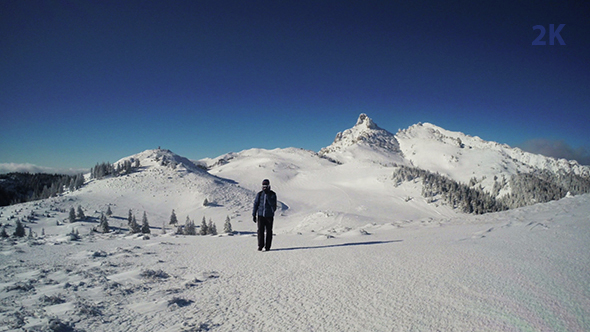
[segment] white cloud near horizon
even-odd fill
[[[90,169],[79,169],[69,168],[65,169],[61,168],[56,168],[41,166],[36,165],[28,163],[0,163],[0,174],[13,173],[11,172],[32,173],[39,173],[58,174],[62,174],[73,175],[81,173],[87,173]]]
[[[523,150],[529,152],[559,159],[575,160],[582,165],[590,165],[590,153],[588,148],[582,147],[576,149],[572,147],[563,140],[553,140],[540,138],[526,141],[518,146]]]

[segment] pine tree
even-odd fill
[[[73,207],[72,206],[69,212],[69,221],[70,223],[74,223],[76,220],[76,216],[75,211]]]
[[[108,233],[110,232],[109,225],[107,217],[103,214],[101,214],[100,222],[99,227],[99,231],[103,233]]]
[[[81,207],[81,205],[79,205],[77,209],[77,216],[76,216],[78,220],[85,220],[86,218],[86,217]]]
[[[184,232],[185,235],[196,235],[196,228],[194,222],[191,220],[190,219],[188,215],[185,223]]]
[[[147,234],[151,233],[147,217],[145,210],[142,219],[142,223],[141,232],[145,234]]]
[[[8,238],[9,236],[7,232],[6,233],[6,228],[4,227],[2,227],[2,231],[0,233],[0,237],[4,238]]]
[[[82,187],[84,184],[85,178],[84,180],[84,175],[80,173],[81,174],[76,175],[75,180],[74,189],[78,189]]]
[[[205,198],[203,202],[203,206],[205,206],[205,207],[209,205],[209,202],[207,198]]]
[[[172,214],[171,215],[169,224],[174,224],[174,225],[178,224],[178,221],[174,210],[172,210]]]
[[[199,234],[202,235],[207,235],[209,232],[208,227],[205,216],[203,216],[202,222],[200,228],[200,230]]]
[[[209,220],[208,229],[208,234],[213,235],[217,235],[217,231],[215,223],[213,223],[212,219]]]
[[[231,217],[227,216],[225,221],[224,228],[224,233],[228,234],[232,234],[233,232],[231,223],[230,218]]]
[[[131,224],[133,217],[132,210],[130,209],[128,213],[128,225],[132,225]]]
[[[14,236],[19,237],[23,237],[26,235],[26,231],[24,226],[20,220],[21,219],[17,219],[16,222],[16,228],[14,234]]]
[[[132,216],[132,220],[130,224],[130,233],[134,234],[142,232],[141,231],[141,229],[139,225],[137,224],[135,216]]]
[[[162,224],[161,234],[166,234],[166,224],[164,220]]]
[[[112,216],[113,213],[111,209],[110,204],[107,209],[106,215],[109,217]]]

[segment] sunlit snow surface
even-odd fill
[[[46,236],[34,239],[2,240],[0,251],[0,331],[49,330],[50,322],[75,331],[434,331],[587,331],[590,327],[590,256],[587,252],[590,244],[590,194],[500,213],[377,223],[339,233],[321,232],[277,233],[272,252],[257,252],[254,226],[250,220],[234,221],[235,236],[175,236],[169,231],[164,236],[155,226],[149,239],[127,234],[90,234],[84,223],[76,223],[82,238],[75,242],[63,235],[71,225],[55,226],[54,218],[39,217],[32,225],[45,228]],[[32,209],[40,211],[58,203],[49,200],[2,208],[2,217],[28,215]]]
[[[318,153],[294,148],[268,150],[252,149],[194,162],[163,149],[149,150],[120,160],[139,161],[141,167],[126,175],[88,180],[83,188],[49,199],[0,208],[0,221],[11,235],[19,218],[33,237],[0,239],[0,331],[589,331],[590,325],[590,194],[498,213],[466,215],[440,201],[429,202],[422,195],[419,180],[395,184],[392,176],[397,165],[416,166],[464,182],[474,177],[482,188],[489,190],[496,180],[536,169],[571,172],[587,177],[590,168],[573,162],[543,157],[427,124],[419,124],[392,135],[361,114],[356,126],[339,134],[333,144]],[[250,209],[256,193],[266,177],[279,199],[272,251],[259,253]],[[173,209],[181,225],[189,218],[199,225],[203,217],[215,223],[220,234],[227,216],[232,221],[233,235],[201,236],[174,235],[175,229],[168,223]],[[152,231],[149,236],[130,235],[127,220],[130,210],[139,223],[145,211]],[[112,232],[105,235],[91,231],[109,207],[114,214],[108,219]],[[88,219],[68,223],[69,209],[82,208]],[[500,194],[511,191],[508,185]]]

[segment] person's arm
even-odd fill
[[[256,196],[253,207],[253,210],[252,215],[254,219],[255,222],[256,220],[256,216],[258,208],[260,198],[260,194],[259,192]]]
[[[277,199],[276,192],[273,196],[272,204],[273,214],[277,209]]]

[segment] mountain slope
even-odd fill
[[[400,144],[400,149],[408,162],[413,166],[435,173],[437,172],[461,183],[469,183],[473,177],[477,180],[478,185],[491,192],[496,182],[495,178],[508,180],[514,175],[543,171],[555,174],[571,174],[588,178],[590,174],[590,167],[580,165],[575,161],[570,161],[563,159],[558,160],[540,155],[528,153],[516,148],[494,142],[485,141],[478,137],[474,137],[458,132],[452,132],[428,123],[414,125],[399,132],[395,136]],[[507,189],[504,193],[511,191]]]
[[[110,177],[99,180],[93,179],[82,189],[69,194],[74,204],[80,203],[85,210],[106,211],[108,205],[112,205],[113,212],[118,215],[126,216],[129,209],[133,210],[136,215],[146,210],[153,220],[158,220],[158,226],[164,221],[168,221],[172,210],[176,211],[180,222],[184,222],[184,218],[189,215],[191,219],[199,219],[204,215],[212,217],[220,222],[228,215],[238,215],[248,206],[254,193],[241,187],[232,181],[213,176],[184,157],[179,156],[168,150],[148,150],[132,156],[121,159],[115,165],[130,161],[134,163],[137,159],[140,165],[139,169],[126,175],[115,177]],[[205,199],[209,202],[209,206],[203,206]]]
[[[284,208],[274,228],[281,232],[333,231],[337,233],[359,228],[369,223],[378,223],[420,219],[441,216],[453,216],[457,213],[450,208],[427,203],[420,195],[420,185],[411,183],[395,187],[391,177],[393,168],[364,160],[360,161],[350,160],[342,164],[334,163],[311,151],[292,148],[271,150],[253,149],[226,155],[205,162],[211,167],[209,172],[214,175],[233,179],[243,186],[254,191],[260,190],[262,179],[270,179],[271,184]],[[375,153],[367,149],[368,155],[383,157],[382,150]]]

